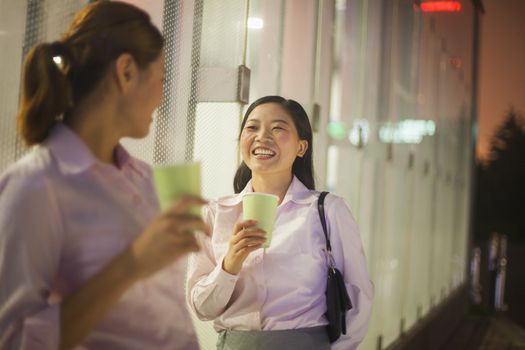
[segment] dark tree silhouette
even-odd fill
[[[476,239],[486,240],[491,232],[499,232],[515,239],[525,239],[525,123],[523,115],[511,108],[507,114],[505,120],[495,133],[491,142],[490,156],[487,162],[478,162],[477,167],[476,197],[475,208],[475,229]]]

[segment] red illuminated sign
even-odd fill
[[[462,67],[462,62],[461,58],[457,57],[451,57],[449,61],[452,67],[458,69]]]
[[[420,3],[420,7],[421,11],[426,12],[457,12],[461,11],[461,3],[458,1],[428,1]]]

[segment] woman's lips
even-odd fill
[[[276,154],[276,152],[268,148],[264,147],[257,147],[252,151],[252,155],[258,160],[267,160],[273,158]]]

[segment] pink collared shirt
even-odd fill
[[[327,268],[325,253],[325,240],[320,221],[317,206],[318,192],[307,189],[295,176],[282,202],[278,208],[270,247],[253,252],[247,258],[239,275],[230,275],[221,268],[234,225],[242,216],[242,194],[253,191],[250,182],[240,194],[222,198],[209,204],[205,218],[213,230],[212,238],[201,240],[202,250],[190,256],[188,278],[187,299],[197,316],[203,320],[214,320],[214,329],[255,330],[278,330],[311,327],[327,324],[325,295]],[[373,291],[357,226],[348,207],[342,198],[329,194],[325,201],[325,210],[331,243],[336,264],[344,276],[346,286],[353,304],[353,309],[347,313],[347,334],[332,345],[334,349],[355,349],[365,336],[371,311]]]
[[[0,349],[57,349],[60,336],[60,299],[80,286],[134,240],[159,212],[151,177],[150,167],[135,159],[119,146],[116,153],[119,168],[98,161],[80,139],[64,125],[58,124],[45,142],[6,171],[0,179]],[[185,262],[178,262],[130,288],[88,337],[77,349],[198,349],[197,339],[185,303],[183,288],[185,269]]]

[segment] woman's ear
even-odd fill
[[[299,157],[303,157],[306,152],[308,148],[308,141],[304,140],[299,140],[299,149],[297,155]]]
[[[131,86],[134,80],[138,75],[138,68],[134,59],[131,55],[127,53],[122,53],[115,61],[115,73],[115,79],[118,87],[121,92],[126,92]]]

